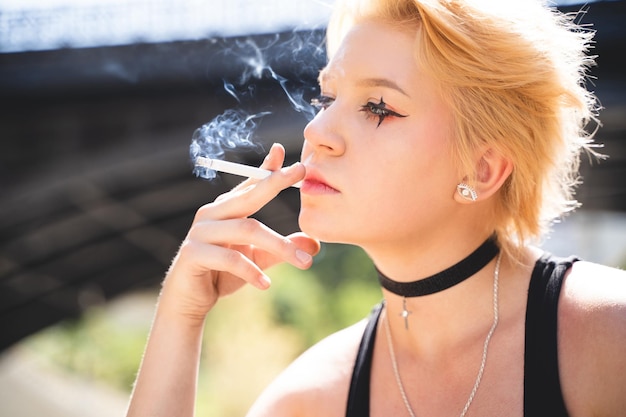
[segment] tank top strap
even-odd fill
[[[370,410],[369,406],[370,400],[370,379],[374,347],[377,327],[381,313],[384,307],[384,301],[374,307],[369,316],[367,325],[360,343],[350,385],[346,413],[346,417],[369,417]]]
[[[524,377],[524,416],[543,417],[568,417],[564,403],[559,377],[557,339],[557,325],[558,301],[564,277],[574,262],[579,261],[577,257],[559,258],[547,253],[537,260],[531,278],[528,294],[526,317]]]
[[[558,301],[564,277],[574,262],[579,261],[577,257],[558,258],[546,253],[537,261],[532,274],[528,294],[526,317],[524,378],[524,417],[568,417],[564,404],[559,377],[557,342],[557,323]],[[370,409],[370,377],[377,326],[385,303],[380,303],[373,308],[360,343],[351,379],[345,417],[369,417]]]

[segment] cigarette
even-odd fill
[[[204,157],[197,157],[195,161],[195,165],[201,167],[217,171],[255,179],[264,179],[271,175],[272,171],[260,168],[242,164],[226,161]],[[291,187],[301,188],[302,181],[291,185]]]

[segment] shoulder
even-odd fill
[[[560,299],[561,311],[563,318],[567,323],[596,334],[617,324],[624,324],[626,309],[626,271],[619,269],[584,261],[574,262],[570,269],[563,284],[562,294]],[[626,327],[621,328],[626,332]]]
[[[623,388],[626,384],[626,271],[588,262],[579,261],[573,264],[564,282],[559,303],[559,362],[564,396],[569,406],[576,410],[572,415],[595,415],[618,416],[626,410],[626,398],[623,394]]]
[[[352,372],[358,349],[366,324],[365,320],[342,330],[327,337],[307,350],[279,375],[266,389],[257,400],[249,412],[248,417],[274,416],[305,416],[310,415],[343,416]]]

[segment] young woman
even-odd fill
[[[305,130],[301,162],[283,169],[284,148],[273,146],[262,166],[276,172],[264,181],[248,181],[200,209],[165,279],[151,334],[129,408],[128,416],[192,416],[204,318],[218,300],[247,283],[264,290],[271,284],[262,269],[283,260],[303,269],[309,267],[321,241],[349,243],[363,247],[378,269],[385,299],[366,320],[329,337],[305,352],[269,386],[249,412],[249,416],[534,416],[626,416],[626,275],[621,271],[571,258],[559,259],[530,245],[543,234],[550,221],[575,207],[572,197],[579,154],[591,143],[583,128],[596,115],[594,97],[583,87],[590,34],[574,26],[568,19],[534,1],[436,0],[360,0],[339,2],[328,31],[329,62],[320,75],[321,96],[313,101],[321,110]],[[300,225],[303,232],[284,237],[249,217],[285,188],[302,179]]]

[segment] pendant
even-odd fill
[[[407,309],[406,302],[406,297],[403,297],[403,309],[400,315],[404,320],[405,324],[405,329],[408,330],[408,319],[410,314],[412,314],[412,312]]]

